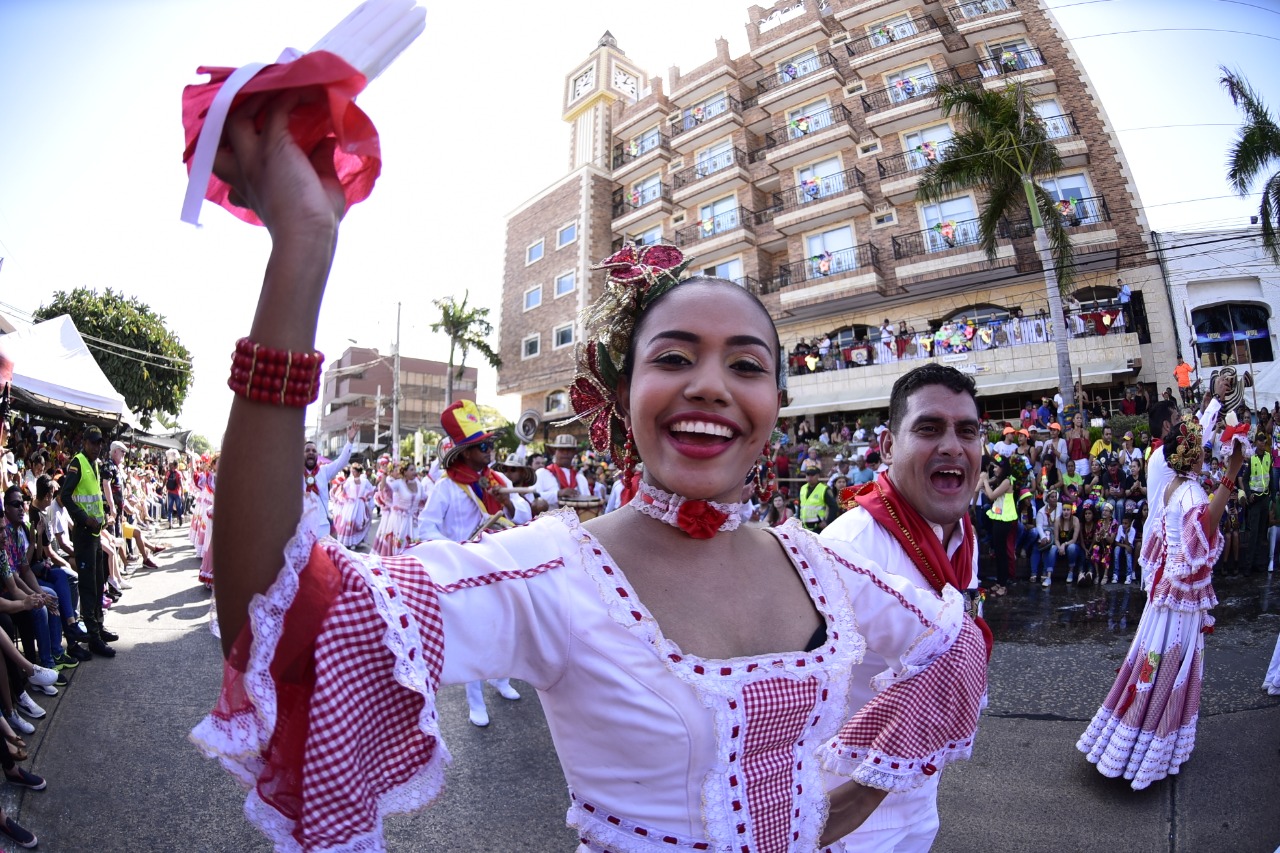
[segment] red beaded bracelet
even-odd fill
[[[318,398],[324,355],[320,352],[295,352],[264,347],[246,337],[238,340],[233,355],[228,387],[236,394],[252,401],[276,405],[304,408]]]

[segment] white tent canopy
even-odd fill
[[[15,405],[19,408],[41,414],[106,422],[133,421],[122,395],[116,391],[93,357],[70,316],[61,316],[0,336],[0,347],[14,364],[12,391]]]

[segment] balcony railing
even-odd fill
[[[945,160],[951,148],[951,139],[938,142],[924,142],[905,152],[876,160],[877,168],[881,180],[922,170],[932,163]]]
[[[830,53],[825,51],[816,55],[789,62],[783,65],[776,73],[765,76],[756,82],[757,94],[761,95],[785,86],[823,69],[837,65],[837,59]]]
[[[748,160],[746,152],[738,148],[731,148],[711,155],[700,157],[695,164],[676,173],[673,178],[673,188],[679,190],[715,173],[728,169],[734,166],[746,167]]]
[[[873,113],[913,101],[931,97],[940,83],[956,82],[957,76],[952,68],[945,68],[932,73],[900,79],[888,87],[865,94],[861,97],[864,113]]]
[[[773,207],[776,214],[793,211],[813,202],[842,195],[863,188],[864,176],[856,167],[833,175],[806,179],[774,196],[775,203]]]
[[[742,207],[737,208],[700,220],[694,224],[676,231],[675,240],[677,246],[687,246],[739,228],[749,228],[754,219],[754,212]]]
[[[1063,199],[1055,204],[1062,216],[1065,227],[1070,228],[1109,222],[1111,218],[1105,200],[1102,196]],[[1035,232],[1030,218],[1027,217],[1010,222],[1011,237],[1029,237]]]
[[[741,103],[735,98],[726,94],[682,111],[681,118],[671,123],[671,134],[673,138],[719,116],[730,112],[740,114],[742,109]]]
[[[1042,117],[1048,139],[1061,139],[1078,135],[1078,129],[1071,113]]]
[[[642,157],[654,150],[670,151],[669,138],[660,134],[655,134],[643,138],[631,140],[627,145],[619,144],[614,146],[612,157],[612,168],[617,169],[626,164]]]
[[[1031,317],[1021,316],[970,324],[962,320],[943,324],[936,330],[898,334],[887,340],[866,338],[841,345],[834,342],[825,355],[814,359],[811,368],[804,348],[795,347],[788,353],[789,374],[794,375],[862,367],[878,364],[916,361],[956,354],[1020,348],[1030,345],[1052,343],[1055,339],[1053,325],[1043,309]],[[1115,302],[1063,313],[1069,338],[1097,337],[1137,332],[1130,304]]]
[[[768,293],[803,283],[869,270],[880,271],[878,253],[874,245],[868,243],[841,250],[820,253],[804,260],[780,266],[769,287]]]
[[[795,141],[842,123],[852,124],[852,115],[844,105],[838,104],[833,107],[811,114],[798,116],[787,121],[785,127],[767,132],[764,136],[764,144],[750,152],[749,158],[750,162],[759,162],[764,160],[768,151],[780,145]]]
[[[958,24],[970,21],[988,15],[1012,10],[1015,6],[1014,0],[969,0],[946,8],[948,15],[952,21]]]
[[[1015,51],[1004,51],[998,56],[978,61],[978,67],[982,78],[993,78],[1004,74],[1015,73],[1032,68],[1043,66],[1045,62],[1039,50],[1035,48],[1027,48]]]
[[[846,49],[850,57],[857,57],[909,38],[923,32],[938,30],[938,25],[932,17],[925,16],[891,24],[887,23],[878,26],[867,35],[846,43]]]
[[[615,219],[625,216],[650,204],[659,200],[670,202],[672,200],[671,189],[667,184],[656,183],[641,187],[637,187],[615,198],[611,215]]]
[[[944,251],[964,246],[977,245],[981,239],[979,227],[980,219],[945,220],[927,229],[902,236],[895,236],[892,240],[895,260],[901,260],[920,255]],[[999,236],[1008,237],[1008,227],[1002,222],[998,227],[997,232]]]

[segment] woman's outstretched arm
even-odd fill
[[[331,146],[323,145],[309,156],[296,145],[287,128],[288,113],[298,102],[297,95],[284,94],[270,100],[250,99],[227,121],[226,146],[218,154],[215,172],[234,187],[239,200],[256,212],[270,232],[272,248],[249,337],[262,346],[293,351],[313,351],[319,311],[344,209],[344,197],[333,171]],[[270,587],[280,567],[284,546],[294,532],[302,510],[302,489],[299,477],[305,409],[257,403],[235,395],[224,439],[217,486],[218,511],[213,529],[217,606],[225,656],[245,625],[250,598]]]

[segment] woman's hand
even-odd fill
[[[850,781],[843,784],[829,792],[829,812],[827,822],[819,839],[819,846],[830,845],[852,832],[862,825],[883,800],[887,796],[887,792]]]

